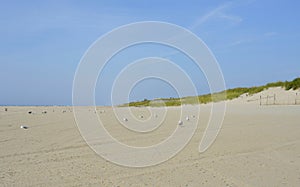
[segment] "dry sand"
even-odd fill
[[[228,103],[226,114],[222,128],[214,144],[204,153],[198,153],[198,147],[209,117],[211,105],[201,105],[200,121],[195,134],[189,144],[175,157],[159,165],[138,169],[119,166],[105,160],[90,149],[82,138],[76,125],[71,107],[0,107],[0,186],[300,186],[300,105],[278,105],[260,106],[258,102],[248,102],[244,97]],[[106,127],[114,137],[129,145],[143,146],[157,143],[168,137],[177,125],[179,112],[179,107],[168,108],[168,114],[162,126],[151,133],[141,135],[118,128],[118,122],[114,117],[112,109],[108,107],[97,107],[97,113],[106,122]],[[132,112],[138,116],[141,112],[147,117],[147,108],[135,108]],[[20,129],[21,125],[29,126],[28,130]],[[28,111],[33,111],[33,114],[28,114]],[[41,113],[47,111],[46,115]]]

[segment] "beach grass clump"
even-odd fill
[[[143,100],[145,101],[141,101],[129,103],[129,106],[148,106],[150,102],[150,100]]]
[[[181,104],[181,102],[179,98],[178,100],[174,100],[168,101],[165,102],[165,106],[180,106]]]
[[[300,88],[300,78],[297,78],[292,81],[290,82],[285,82],[285,86],[286,90],[290,90],[291,89],[295,90]]]
[[[285,87],[286,83],[281,81],[279,81],[277,82],[265,84],[267,85],[265,86],[266,88],[275,87]]]

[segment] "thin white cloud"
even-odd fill
[[[225,10],[231,8],[233,4],[229,2],[227,3],[220,5],[214,9],[210,11],[204,15],[198,18],[189,28],[192,30],[198,27],[204,23],[207,22],[213,18],[225,19],[226,20],[236,23],[238,23],[242,21],[242,18],[238,16],[226,14]]]
[[[227,2],[227,3],[220,5],[197,19],[194,22],[189,28],[190,30],[194,30],[195,29],[204,23],[209,21],[214,18],[224,19],[230,21],[234,23],[238,23],[242,21],[242,18],[238,16],[232,15],[225,13],[225,10],[230,8],[234,5],[230,2]],[[176,51],[165,55],[164,56],[165,58],[173,56],[178,54],[181,52]],[[236,44],[235,43],[231,45],[237,45],[238,45],[238,41]]]
[[[228,47],[231,47],[243,44],[245,43],[249,43],[254,41],[254,39],[242,39],[235,41],[229,44]]]
[[[248,35],[247,39],[246,37],[233,42],[228,45],[228,47],[231,47],[244,44],[247,43],[255,42],[256,41],[263,40],[270,37],[273,37],[279,34],[276,32],[267,32],[263,34],[259,34],[261,35],[254,37],[253,35],[250,39]]]
[[[226,19],[235,23],[240,23],[243,19],[241,17],[227,14],[221,13],[219,14],[220,18]]]
[[[219,6],[202,16],[197,19],[190,27],[190,29],[194,29],[199,26],[205,22],[206,22],[211,18],[213,17],[221,11],[228,7],[228,4],[224,4],[224,5]]]

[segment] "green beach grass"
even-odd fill
[[[204,104],[212,102],[217,102],[227,100],[231,100],[239,97],[244,94],[248,94],[251,95],[262,92],[263,91],[269,88],[276,87],[282,87],[288,90],[292,89],[295,90],[300,88],[300,78],[297,78],[292,81],[278,82],[269,83],[265,85],[261,86],[253,87],[246,88],[248,87],[242,87],[230,89],[220,92],[211,94],[207,94],[198,96],[194,96],[179,98],[163,98],[159,99],[151,100],[144,99],[143,101],[132,102],[121,105],[120,106],[124,107],[128,107],[128,106],[132,107],[153,106],[153,107],[168,106],[179,106],[183,104],[198,104],[196,103]]]

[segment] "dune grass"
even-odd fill
[[[156,99],[152,101],[150,100],[145,99],[142,101],[132,102],[121,105],[122,106],[132,106],[136,107],[147,106],[158,106],[156,107],[163,106],[179,106],[183,104],[204,104],[212,102],[217,102],[227,100],[231,100],[239,97],[244,94],[248,94],[251,95],[262,92],[263,91],[269,88],[274,87],[282,87],[288,90],[292,89],[295,90],[300,88],[300,78],[297,78],[292,81],[278,82],[269,83],[263,86],[251,87],[248,88],[244,87],[235,88],[220,92],[211,94],[207,94],[198,96],[193,96],[181,98],[168,98]],[[155,101],[160,101],[158,102]]]
[[[295,90],[300,88],[300,78],[295,78],[297,79],[292,80],[294,81],[288,82],[286,80],[285,85],[286,90],[290,90],[291,89]]]

